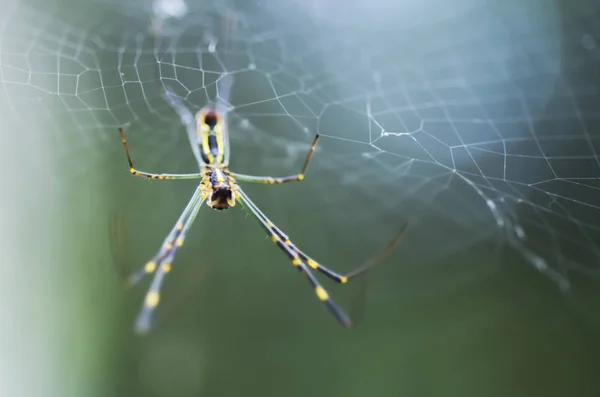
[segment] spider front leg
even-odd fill
[[[294,248],[289,240],[282,241],[278,234],[274,229],[274,225],[260,212],[256,206],[242,190],[238,188],[239,199],[246,212],[254,218],[263,228],[271,238],[274,243],[286,254],[292,263],[292,265],[305,275],[312,286],[316,295],[320,301],[324,303],[332,314],[341,325],[348,328],[353,325],[352,321],[349,317],[330,297],[327,291],[323,288]]]
[[[144,333],[150,330],[151,325],[152,315],[159,303],[160,299],[160,292],[166,276],[171,270],[172,264],[179,249],[183,246],[186,235],[193,223],[201,207],[208,195],[204,185],[200,185],[197,189],[169,234],[164,241],[162,246],[158,253],[141,269],[130,277],[130,284],[137,283],[144,275],[154,273],[154,277],[146,295],[143,306],[138,315],[135,328],[137,333]]]
[[[277,238],[292,249],[298,256],[305,263],[311,268],[321,273],[332,280],[340,284],[346,284],[347,282],[364,273],[384,260],[391,254],[402,241],[407,227],[408,223],[403,224],[400,230],[388,243],[384,249],[361,265],[348,273],[342,275],[322,265],[295,246],[285,233],[271,222],[261,210],[244,194],[256,217],[265,222],[272,232],[276,234]]]
[[[123,145],[126,153],[127,159],[129,165],[130,173],[135,176],[148,178],[151,179],[165,180],[186,179],[200,179],[204,177],[207,173],[205,172],[189,174],[158,174],[139,171],[134,168],[132,160],[129,152],[128,145],[123,129],[119,127],[119,132],[121,139]]]
[[[230,172],[230,174],[238,180],[248,182],[267,184],[279,184],[289,182],[298,182],[303,180],[310,161],[313,153],[315,151],[319,137],[318,133],[314,139],[301,171],[299,174],[288,176],[282,177],[260,176],[256,176],[241,174]]]
[[[401,241],[403,235],[407,225],[405,224],[400,231],[388,244],[380,253],[356,269],[345,275],[341,275],[321,265],[298,249],[286,235],[265,216],[262,212],[250,199],[242,190],[238,188],[238,193],[242,204],[244,208],[261,226],[270,236],[272,240],[291,261],[293,265],[306,275],[320,301],[324,302],[337,321],[345,327],[350,327],[353,325],[352,321],[336,303],[330,298],[328,293],[319,283],[311,272],[311,268],[320,272],[329,278],[341,284],[345,284],[351,279],[366,272],[389,256]]]

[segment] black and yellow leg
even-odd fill
[[[203,189],[202,183],[197,189],[180,216],[176,224],[165,238],[161,247],[157,254],[143,266],[133,273],[129,275],[126,281],[127,287],[132,287],[138,283],[147,275],[154,273],[159,262],[162,261],[172,247],[183,227],[184,222],[188,217]]]
[[[396,248],[401,242],[408,224],[406,222],[401,229],[388,243],[384,249],[355,269],[344,275],[339,274],[318,263],[292,244],[293,248],[298,254],[302,260],[306,262],[311,268],[318,270],[318,271],[331,279],[336,281],[341,284],[344,284],[356,277],[366,272],[386,259]],[[287,238],[279,229],[278,230],[281,234]]]
[[[294,266],[307,277],[314,290],[315,293],[319,300],[324,303],[339,323],[345,327],[352,327],[352,321],[345,313],[330,297],[328,293],[320,284],[311,272],[307,265],[293,248],[291,242],[282,239],[279,234],[275,231],[274,226],[241,189],[237,189],[240,196],[240,201],[246,212],[256,220],[271,238],[274,243],[286,254]]]
[[[318,133],[315,137],[311,147],[305,161],[302,169],[300,173],[295,175],[282,177],[260,176],[256,176],[241,174],[230,172],[231,175],[240,181],[257,183],[268,184],[279,184],[289,182],[295,182],[302,181],[304,178],[312,155],[316,148],[319,137]]]
[[[185,236],[195,219],[207,195],[201,185],[196,191],[182,214],[161,248],[159,252],[151,261],[146,264],[142,270],[145,274],[155,273],[153,280],[145,298],[143,306],[138,316],[135,328],[137,333],[144,333],[150,330],[153,310],[158,306],[160,299],[160,291],[166,274],[170,272],[175,255],[177,251],[183,244]]]
[[[207,172],[196,173],[188,174],[163,174],[165,173],[158,174],[150,173],[142,171],[139,171],[134,168],[132,160],[129,151],[128,145],[123,129],[119,127],[119,131],[122,143],[124,147],[128,162],[130,173],[135,176],[142,177],[150,179],[165,180],[197,179],[200,179],[207,175]]]
[[[400,243],[408,224],[404,224],[402,228],[386,246],[383,250],[360,266],[344,275],[338,273],[320,264],[300,250],[292,243],[288,236],[270,221],[255,204],[253,209],[260,218],[267,224],[284,244],[290,247],[293,251],[297,253],[301,260],[307,264],[311,268],[318,271],[327,277],[341,284],[345,284],[350,280],[364,273],[387,258]]]
[[[138,283],[147,275],[153,274],[157,268],[157,264],[162,262],[172,248],[182,229],[183,221],[181,220],[188,216],[189,212],[182,215],[165,240],[157,254],[143,266],[135,272],[130,275],[127,280],[127,286],[132,287]]]

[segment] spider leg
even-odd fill
[[[350,280],[364,273],[383,261],[392,253],[401,242],[407,227],[408,223],[404,224],[401,229],[388,243],[384,249],[350,272],[344,275],[338,273],[320,264],[295,246],[286,234],[269,220],[264,214],[254,203],[250,202],[253,207],[254,212],[260,217],[269,225],[271,229],[278,237],[283,242],[298,254],[299,258],[311,268],[318,271],[327,277],[341,284],[345,284]]]
[[[330,298],[326,290],[322,287],[318,281],[296,251],[291,247],[291,242],[282,240],[278,233],[274,230],[274,226],[271,221],[266,218],[263,213],[258,211],[256,206],[242,190],[238,187],[239,198],[242,205],[246,212],[254,218],[262,227],[271,238],[274,243],[288,256],[294,267],[298,268],[307,278],[319,300],[325,304],[329,310],[339,323],[345,327],[352,327],[352,321],[344,311]]]
[[[257,183],[268,184],[279,184],[289,182],[298,182],[303,180],[313,153],[315,151],[319,137],[318,133],[314,139],[310,149],[305,160],[303,167],[299,174],[288,176],[282,177],[260,176],[255,176],[235,173],[230,171],[230,174],[237,179],[241,181]]]
[[[134,168],[132,160],[129,151],[128,145],[123,129],[119,128],[120,137],[125,150],[131,174],[135,176],[148,178],[151,179],[165,180],[186,179],[200,179],[206,176],[206,172],[195,173],[189,174],[158,174],[139,171]]]
[[[138,333],[145,333],[150,329],[152,313],[158,305],[160,298],[160,291],[166,275],[171,270],[172,264],[178,249],[182,247],[184,240],[186,234],[193,223],[200,209],[208,194],[205,190],[204,185],[200,185],[197,189],[173,228],[165,240],[162,247],[152,260],[147,263],[142,269],[131,276],[129,280],[130,284],[136,283],[146,274],[155,273],[154,277],[146,295],[143,306],[138,316],[135,328]]]
[[[178,115],[182,123],[186,127],[186,131],[190,145],[190,146],[198,164],[204,164],[199,150],[197,134],[194,117],[187,107],[183,103],[179,97],[169,88],[165,86],[165,90],[162,95],[164,99],[168,102],[171,107]]]

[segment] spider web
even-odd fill
[[[308,195],[324,201],[337,216],[347,216],[353,196],[330,191],[332,184],[364,196],[371,206],[363,212],[351,214],[358,223],[373,216],[388,224],[397,213],[411,222],[410,239],[426,243],[405,245],[409,254],[443,256],[486,238],[520,253],[526,262],[566,292],[575,273],[597,280],[600,269],[600,146],[597,74],[600,59],[598,22],[585,15],[598,15],[598,5],[573,6],[567,11],[556,6],[499,2],[422,2],[417,5],[398,4],[380,8],[357,0],[350,8],[328,1],[249,2],[216,6],[179,0],[115,2],[92,1],[84,6],[60,4],[15,3],[4,11],[0,27],[0,77],[5,105],[2,113],[26,125],[25,112],[35,112],[46,121],[44,130],[54,138],[56,161],[73,162],[73,146],[84,152],[88,167],[70,167],[75,175],[101,165],[105,152],[123,150],[115,141],[116,127],[125,126],[134,145],[145,152],[144,164],[170,164],[170,172],[190,172],[191,157],[171,153],[186,142],[180,121],[161,95],[164,86],[176,92],[190,109],[199,109],[217,95],[217,83],[225,74],[235,77],[229,114],[234,168],[245,173],[264,174],[266,170],[295,168],[304,157],[315,132],[323,138],[314,167],[329,180],[305,186]],[[225,49],[219,40],[220,25],[233,9],[239,23],[229,39],[233,46]],[[234,158],[247,147],[264,147],[261,158]]]

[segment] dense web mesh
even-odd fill
[[[427,240],[427,254],[442,256],[486,237],[518,251],[529,264],[567,291],[573,272],[598,277],[600,253],[600,142],[597,86],[588,74],[600,60],[598,23],[584,17],[599,10],[597,5],[573,10],[566,16],[556,7],[487,2],[483,4],[422,2],[421,6],[389,5],[392,11],[358,2],[348,7],[329,1],[249,2],[237,6],[166,0],[152,2],[120,2],[100,1],[74,7],[67,16],[46,3],[41,8],[17,2],[3,15],[0,30],[0,77],[7,105],[2,113],[21,118],[29,110],[44,115],[46,132],[55,136],[57,161],[66,162],[73,154],[61,143],[67,141],[84,150],[91,165],[105,150],[122,150],[115,142],[115,128],[125,125],[136,145],[144,145],[156,164],[184,138],[178,117],[160,95],[165,86],[174,91],[190,109],[198,109],[218,96],[217,82],[225,76],[234,76],[234,89],[228,97],[232,152],[254,145],[266,145],[270,154],[245,174],[298,164],[316,132],[320,133],[327,157],[321,156],[319,169],[340,184],[367,196],[380,213],[401,214],[410,221],[412,240]],[[184,171],[189,159],[171,158],[169,172]],[[229,17],[237,20],[224,46],[222,27]],[[343,217],[345,203],[331,210]],[[356,218],[370,216],[367,210]]]

